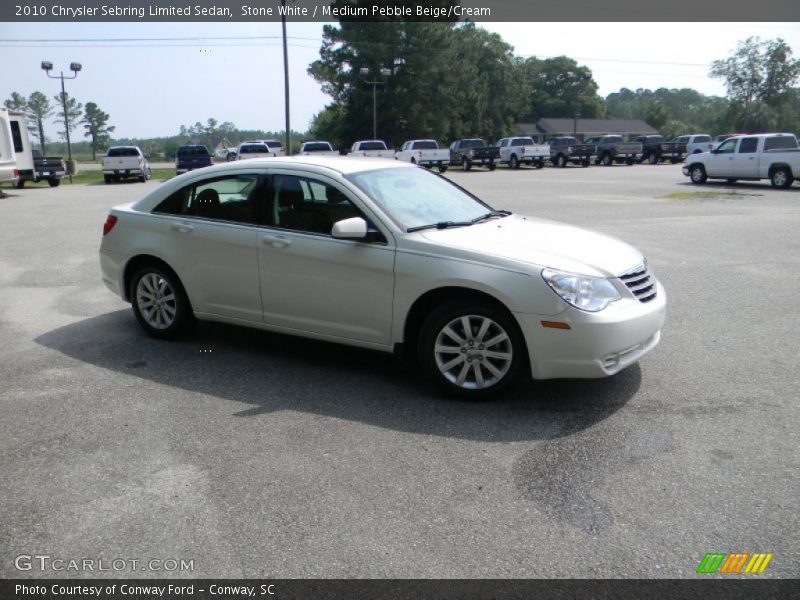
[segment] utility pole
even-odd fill
[[[379,72],[383,79],[375,79],[371,81],[366,78],[370,75],[370,68],[363,67],[359,71],[365,83],[373,86],[373,139],[377,139],[377,85],[386,85],[388,78],[392,73],[392,69],[386,68],[381,68]]]
[[[283,53],[284,70],[285,92],[285,142],[284,144],[286,149],[285,156],[291,156],[292,152],[291,144],[290,113],[289,71],[288,68],[288,53],[287,38],[285,10],[286,4],[286,0],[280,0],[284,10],[281,15],[282,29]]]
[[[53,67],[52,63],[47,61],[42,61],[41,67],[49,78],[57,79],[61,79],[61,88],[62,92],[61,96],[64,119],[66,138],[68,149],[68,159],[69,163],[68,174],[71,185],[73,181],[74,164],[72,160],[70,134],[69,119],[67,109],[67,100],[64,79],[75,79],[82,68],[81,63],[74,62],[70,64],[70,68],[74,73],[72,77],[65,76],[62,70],[59,76],[52,76],[50,73]]]

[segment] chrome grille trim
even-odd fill
[[[641,302],[647,302],[654,299],[657,295],[656,282],[650,271],[646,260],[641,264],[626,272],[620,275],[619,278],[626,286],[633,295]]]

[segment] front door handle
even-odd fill
[[[172,230],[184,233],[192,232],[194,228],[192,224],[186,223],[174,223],[170,226]]]
[[[274,247],[279,248],[285,247],[291,245],[291,240],[284,236],[278,235],[264,235],[262,238],[262,243],[266,244],[270,244]]]

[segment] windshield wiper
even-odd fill
[[[473,219],[469,221],[443,221],[435,223],[407,228],[408,233],[428,229],[444,229],[452,227],[458,227],[469,226],[489,218],[496,217],[504,217],[510,215],[511,212],[504,210],[493,210]]]
[[[473,221],[443,221],[435,223],[407,228],[407,232],[413,232],[428,229],[444,229],[454,227],[469,226],[473,224]]]
[[[471,223],[476,223],[490,218],[497,217],[504,217],[513,214],[509,211],[503,210],[494,210],[484,214],[472,220]]]

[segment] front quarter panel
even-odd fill
[[[454,258],[432,252],[406,248],[397,250],[395,262],[395,304],[393,314],[394,342],[402,342],[404,327],[409,312],[415,301],[428,292],[442,288],[457,287],[485,293],[499,301],[514,313],[536,313],[542,315],[557,315],[566,308],[564,302],[553,293],[537,272],[527,272],[506,266],[494,265],[464,258]]]

